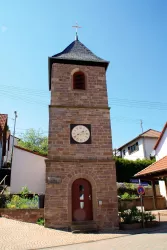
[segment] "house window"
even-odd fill
[[[128,151],[130,155],[132,153],[139,150],[139,146],[137,141],[136,143],[128,147]]]
[[[125,148],[123,151],[123,155],[125,156]]]
[[[73,74],[73,89],[76,89],[85,90],[85,76],[83,72],[80,71]]]

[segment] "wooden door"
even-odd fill
[[[83,179],[78,179],[76,180],[75,180],[72,186],[72,217],[73,221],[84,221],[91,220],[93,219],[92,206],[92,190],[91,185],[87,180]]]

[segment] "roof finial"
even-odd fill
[[[80,26],[79,27],[77,22],[76,21],[76,25],[71,27],[76,28],[76,32],[75,39],[77,42],[78,38],[78,28],[82,28]]]

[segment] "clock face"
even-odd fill
[[[91,134],[90,133],[90,125],[73,125],[75,124],[71,125],[71,133],[72,143],[90,143],[90,138]]]

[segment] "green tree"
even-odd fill
[[[42,131],[39,129],[40,130],[35,130],[31,128],[32,129],[28,129],[25,133],[21,134],[21,139],[18,143],[19,146],[24,148],[27,149],[31,150],[35,152],[39,152],[40,154],[47,155],[48,151],[48,137],[44,135]]]
[[[115,157],[116,171],[117,178],[117,182],[129,182],[131,178],[133,178],[135,174],[152,164],[156,160],[150,160],[146,159],[142,160],[138,160],[132,161],[134,160],[129,160],[121,158]]]

